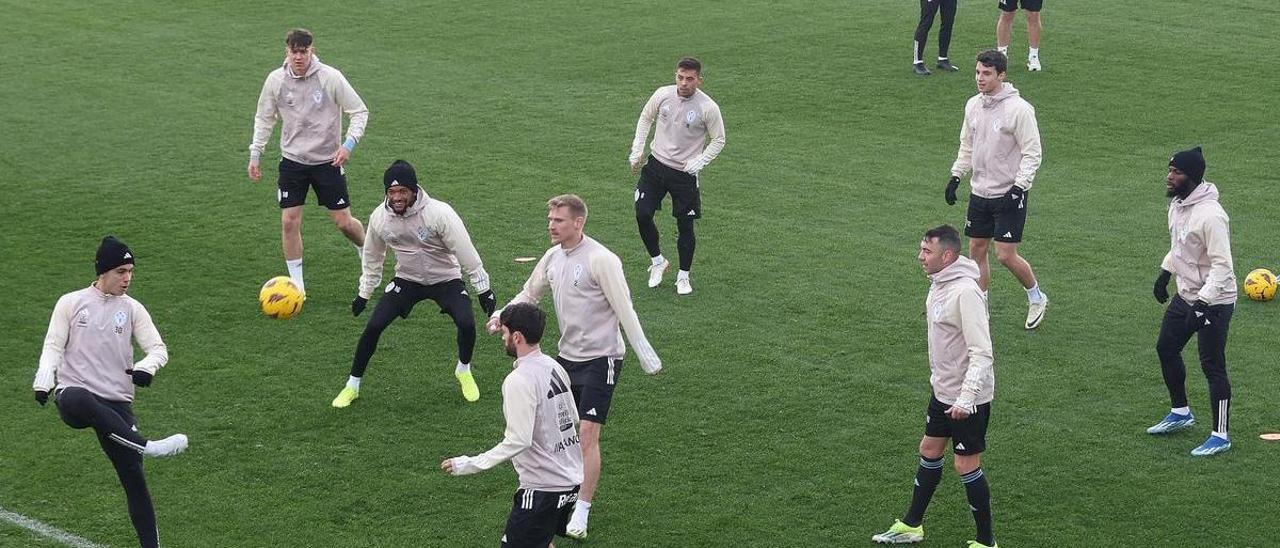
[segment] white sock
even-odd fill
[[[1224,432],[1213,431],[1212,434],[1214,436],[1224,440],[1229,441],[1229,437],[1228,433]]]
[[[686,270],[679,270],[677,276],[677,280],[688,280],[689,278],[690,272]]]
[[[456,366],[455,371],[456,374],[466,373],[470,373],[471,364],[465,364],[459,361]]]
[[[363,257],[363,251],[362,247],[353,243],[352,244],[355,249],[357,253],[358,257]]]
[[[1003,54],[1007,56],[1008,45],[1003,47],[997,47],[997,50],[1002,54]]]
[[[659,254],[658,256],[650,258],[653,266],[657,266],[662,264],[667,261],[663,255]]]
[[[346,384],[347,387],[357,391],[360,389],[361,379],[362,378],[354,376],[350,376]]]
[[[1038,58],[1038,49],[1040,48],[1029,48],[1029,57],[1032,58]]]
[[[286,265],[291,278],[300,288],[304,289],[303,274],[303,259],[299,258],[294,260],[286,260]]]
[[[1044,294],[1039,290],[1038,282],[1033,285],[1033,287],[1026,290],[1028,296],[1029,302],[1036,303],[1043,302],[1044,298]]]
[[[1182,415],[1191,415],[1191,410],[1189,406],[1183,406],[1185,407],[1171,408],[1171,413]]]
[[[941,56],[936,59],[940,62],[947,61],[950,59],[947,57],[941,57]]]

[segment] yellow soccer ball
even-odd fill
[[[259,300],[263,314],[273,319],[289,319],[300,313],[305,301],[305,293],[289,276],[277,276],[264,283],[259,294]]]
[[[1274,298],[1277,288],[1277,279],[1275,274],[1268,270],[1263,268],[1252,270],[1245,278],[1244,289],[1245,293],[1251,300],[1258,301],[1269,301]]]

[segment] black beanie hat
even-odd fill
[[[385,190],[389,190],[392,186],[403,186],[412,190],[416,193],[419,188],[418,182],[415,171],[412,165],[402,159],[396,159],[384,173],[384,184]]]
[[[1178,152],[1169,160],[1169,166],[1177,168],[1187,175],[1192,183],[1197,184],[1202,183],[1205,170],[1205,161],[1203,157],[1201,148],[1198,146],[1192,149]]]
[[[95,261],[96,271],[99,276],[106,272],[125,264],[134,264],[134,258],[132,253],[127,245],[112,235],[104,237],[97,251]]]

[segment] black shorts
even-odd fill
[[[406,319],[416,304],[427,299],[434,300],[440,309],[440,313],[448,315],[465,323],[474,323],[474,316],[469,295],[462,280],[456,279],[436,284],[425,285],[395,277],[385,287],[384,293],[377,303],[373,317],[383,317],[383,313],[388,312]]]
[[[566,491],[545,491],[518,489],[514,497],[513,505],[500,546],[515,548],[546,548],[553,540],[555,535],[564,535],[568,523],[572,515],[578,495],[579,487]]]
[[[635,191],[635,207],[637,216],[651,217],[661,209],[663,199],[669,192],[672,198],[672,215],[677,219],[697,219],[701,217],[701,209],[700,190],[697,176],[671,168],[650,156],[642,169]]]
[[[990,416],[991,408],[990,402],[977,406],[976,413],[963,420],[953,420],[945,413],[951,406],[941,402],[931,395],[925,418],[925,435],[931,437],[952,438],[953,452],[958,455],[973,455],[982,453],[985,449],[985,436]]]
[[[585,420],[601,424],[605,424],[615,386],[623,364],[623,359],[603,357],[581,362],[576,362],[557,356],[556,360],[563,366],[570,378],[571,390],[578,406],[580,420]]]
[[[1029,192],[1024,192],[1021,199],[1015,200],[1007,196],[989,199],[970,194],[964,234],[971,238],[994,238],[996,242],[1013,243],[1021,242],[1025,224],[1029,201]]]
[[[350,202],[344,169],[327,163],[316,165],[306,165],[282,157],[279,167],[278,200],[281,209],[304,205],[309,188],[314,187],[319,203],[331,210],[340,210],[350,207]]]
[[[1041,11],[1043,0],[999,0],[999,8],[1003,11],[1010,12],[1014,12],[1020,7],[1025,10],[1031,12],[1037,12]]]

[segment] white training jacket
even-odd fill
[[[358,287],[358,296],[368,299],[381,282],[387,249],[394,251],[396,260],[395,277],[426,285],[430,285],[461,278],[462,271],[466,272],[472,285],[479,294],[491,289],[489,277],[461,219],[448,203],[430,198],[420,187],[415,201],[403,215],[396,214],[384,200],[371,214],[362,253],[362,272]]]
[[[57,301],[49,325],[32,390],[50,392],[56,387],[80,387],[108,401],[133,402],[135,388],[129,370],[141,370],[153,375],[168,362],[167,348],[143,305],[128,295],[117,296],[104,293],[94,285],[64,295]],[[132,344],[135,340],[146,356],[135,363]]]

